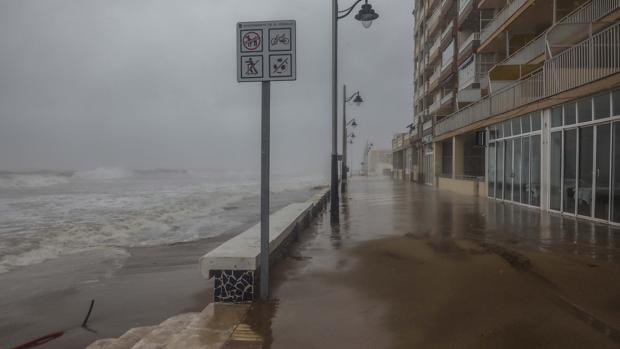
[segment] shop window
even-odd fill
[[[532,121],[532,131],[537,131],[541,129],[541,112],[535,112],[531,114]]]
[[[558,127],[562,126],[563,122],[562,110],[562,106],[560,106],[552,109],[551,116],[551,126],[554,127]]]
[[[591,121],[592,119],[592,111],[591,98],[586,98],[586,99],[579,100],[577,104],[578,114],[578,119],[580,123],[585,122]]]
[[[610,117],[610,93],[603,93],[605,94],[598,95],[593,98],[594,110],[594,118],[597,119],[607,118]]]
[[[564,105],[564,125],[570,125],[575,124],[576,120],[576,103],[572,102],[574,103],[569,103]]]
[[[510,137],[512,134],[511,128],[511,124],[510,121],[508,121],[503,123],[504,133],[504,137]]]
[[[512,125],[513,135],[517,135],[521,134],[521,131],[520,118],[516,118],[512,120]]]
[[[523,133],[527,133],[531,131],[530,126],[530,115],[526,115],[521,118],[522,131]]]

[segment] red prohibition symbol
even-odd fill
[[[261,36],[256,32],[248,32],[244,34],[242,41],[245,48],[246,49],[250,51],[254,51],[260,48],[261,44]]]

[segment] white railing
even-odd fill
[[[459,15],[462,14],[462,13],[467,6],[468,4],[472,2],[472,0],[459,0]]]
[[[594,35],[590,38],[560,53],[544,64],[546,87],[546,91],[547,95],[552,95],[587,83],[618,72],[620,69],[620,22],[617,23],[606,29]]]
[[[478,41],[480,38],[480,33],[478,32],[473,32],[460,44],[459,49],[459,53],[463,52],[469,45],[475,41]]]
[[[484,42],[502,25],[520,8],[532,0],[515,0],[508,4],[501,10],[497,14],[493,20],[481,31],[480,38],[481,42]]]
[[[620,0],[593,0],[584,4],[560,20],[558,23],[562,24],[579,23],[591,23],[606,16],[620,7]]]
[[[540,99],[548,97],[620,72],[620,21],[594,35],[594,36],[546,61],[541,70],[532,74],[528,77],[502,89],[483,99],[441,120],[435,127],[435,135],[440,135],[490,117],[516,108]]]
[[[525,64],[537,57],[545,53],[545,32],[544,32],[538,36],[522,47],[498,65],[521,64]]]

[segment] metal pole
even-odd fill
[[[346,109],[346,102],[347,96],[346,89],[346,85],[343,85],[343,105],[342,126],[343,130],[342,131],[342,155],[341,178],[341,191],[343,194],[346,192],[347,182],[347,132]]]
[[[260,251],[260,296],[263,301],[269,299],[269,214],[270,160],[270,81],[262,81],[262,100],[261,123],[261,204],[261,219],[260,232],[261,236]]]
[[[338,14],[338,4],[337,0],[332,0],[333,9],[332,16],[332,146],[331,169],[331,187],[330,191],[331,195],[331,206],[330,210],[331,214],[331,223],[335,224],[339,223],[339,205],[338,182],[338,168],[337,145],[337,63],[337,48],[338,30],[337,26]]]

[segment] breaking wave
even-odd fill
[[[8,189],[29,188],[36,188],[47,187],[67,183],[70,179],[64,175],[42,174],[5,174],[0,176],[0,188]]]
[[[103,180],[118,179],[130,177],[133,175],[133,171],[120,167],[100,167],[89,171],[79,171],[73,174],[72,178],[76,179],[99,180]]]

